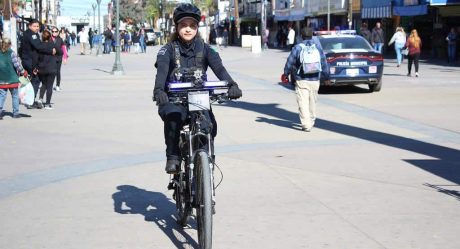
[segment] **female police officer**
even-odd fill
[[[187,3],[181,4],[174,10],[173,19],[176,26],[176,32],[172,34],[171,41],[158,51],[156,64],[157,72],[153,94],[155,100],[159,106],[158,112],[164,123],[164,133],[165,139],[167,160],[165,169],[167,173],[174,173],[179,170],[180,160],[180,154],[179,143],[180,131],[187,117],[187,111],[185,107],[181,105],[170,103],[168,97],[166,86],[168,82],[177,81],[188,82],[199,77],[206,81],[206,72],[209,65],[219,80],[227,80],[231,85],[228,91],[229,98],[236,99],[242,96],[242,92],[226,70],[218,53],[213,50],[197,35],[198,31],[198,26],[201,16],[201,12],[196,6]],[[215,136],[217,132],[215,120],[211,111],[211,118],[213,121],[213,128],[212,135]]]

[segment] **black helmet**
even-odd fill
[[[179,4],[174,11],[173,18],[175,24],[177,25],[180,19],[181,19],[185,17],[190,17],[194,19],[198,22],[200,22],[201,18],[201,13],[199,9],[195,6],[189,3],[182,3],[184,4]]]

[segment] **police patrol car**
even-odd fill
[[[322,45],[330,71],[330,75],[331,85],[345,85],[368,84],[370,92],[380,91],[382,84],[382,78],[384,62],[382,55],[373,49],[371,45],[362,37],[358,35],[352,30],[344,31],[322,31],[316,32],[317,37]]]

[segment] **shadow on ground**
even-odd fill
[[[120,214],[138,214],[144,216],[145,221],[154,222],[165,234],[172,241],[176,248],[199,248],[198,244],[190,235],[186,233],[182,227],[177,224],[174,215],[176,212],[176,205],[168,199],[163,193],[149,191],[129,185],[121,185],[116,188],[119,190],[112,195],[114,203],[114,211]]]
[[[425,142],[414,139],[388,133],[362,128],[342,123],[339,123],[323,119],[317,119],[315,123],[315,128],[337,133],[376,143],[421,154],[426,156],[433,157],[433,159],[419,160],[413,160],[407,159],[405,161],[422,169],[459,185],[460,181],[460,150]],[[224,106],[257,112],[266,116],[264,117],[258,117],[256,122],[263,122],[282,127],[299,130],[300,127],[298,114],[278,107],[278,104],[274,103],[263,104],[240,101],[236,102],[227,102]],[[270,116],[274,118],[266,118]]]

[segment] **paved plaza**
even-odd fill
[[[293,88],[279,83],[287,52],[279,50],[270,50],[261,54],[253,54],[248,49],[229,47],[219,51],[228,70],[243,90],[243,98],[213,107],[218,123],[218,135],[216,139],[217,164],[223,173],[223,181],[217,190],[213,242],[216,249],[385,248],[399,249],[420,248],[460,248],[460,114],[460,68],[422,60],[419,78],[407,77],[406,62],[398,69],[394,59],[386,59],[382,92],[367,93],[367,86],[322,89],[319,96],[318,119],[313,130],[309,133],[301,131]],[[53,92],[54,110],[28,110],[21,106],[22,118],[16,120],[6,115],[0,124],[0,249],[154,249],[197,248],[196,223],[191,218],[190,226],[182,229],[175,222],[175,207],[171,192],[166,189],[169,177],[164,171],[164,155],[163,124],[151,99],[155,75],[154,61],[160,46],[148,47],[148,54],[122,54],[121,60],[126,75],[111,76],[115,55],[79,55],[76,46],[70,50],[69,64],[63,66],[62,92]],[[11,96],[7,97],[5,109],[11,113]],[[216,179],[221,180],[221,174],[217,170]]]

